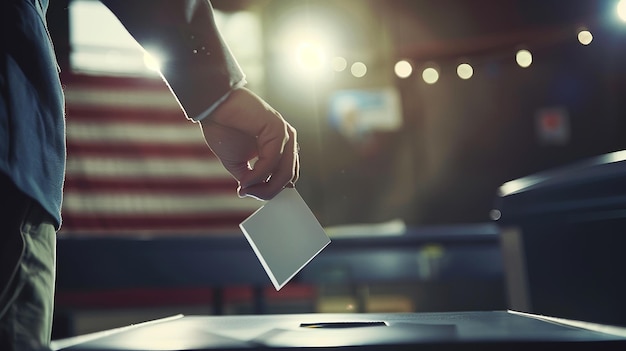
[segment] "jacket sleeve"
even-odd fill
[[[128,31],[146,51],[157,50],[161,55],[161,73],[189,119],[196,119],[202,117],[235,87],[245,82],[245,76],[220,34],[214,20],[212,6],[208,0],[101,0],[118,18]]]

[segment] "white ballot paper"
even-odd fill
[[[278,291],[331,242],[325,232],[309,208],[296,190],[292,188],[286,188],[266,203],[239,225],[276,289]]]

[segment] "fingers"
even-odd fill
[[[251,182],[247,184],[241,182],[238,190],[239,196],[249,196],[264,200],[271,199],[281,191],[284,187],[294,187],[299,177],[299,168],[300,170],[299,160],[297,138],[296,130],[286,122],[286,141],[275,166],[269,169],[265,168],[261,169],[257,168],[261,157],[253,169],[260,172],[257,179],[262,180],[255,183]],[[271,165],[271,160],[260,166],[267,167]]]
[[[293,188],[295,187],[295,183],[298,181],[300,172],[300,161],[299,152],[300,150],[299,145],[296,140],[295,145],[295,152],[294,150],[295,159],[294,172],[293,176],[291,180],[288,184],[288,186]]]
[[[208,121],[200,126],[207,144],[213,152],[220,160],[223,165],[238,181],[250,172],[249,160],[256,156],[257,142],[256,138],[247,135],[235,129]]]
[[[263,182],[267,182],[274,172],[281,167],[281,163],[285,149],[289,143],[289,135],[286,131],[285,126],[281,126],[280,130],[269,131],[267,127],[256,139],[257,159],[252,170],[250,170],[239,179],[242,188],[247,188]]]
[[[300,169],[300,165],[299,148],[297,149],[295,156],[295,165],[294,169],[295,169],[293,178],[292,179],[289,183],[288,186],[293,188],[294,186],[295,188],[295,184],[299,178]]]

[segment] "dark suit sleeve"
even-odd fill
[[[130,33],[148,52],[155,50],[162,54],[161,73],[175,95],[188,117],[193,118],[203,113],[245,78],[243,73],[227,46],[221,37],[214,21],[212,6],[208,0],[101,0],[118,18]]]

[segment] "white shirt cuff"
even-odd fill
[[[206,118],[207,117],[216,110],[218,106],[226,100],[234,90],[242,87],[246,85],[247,81],[244,79],[234,85],[231,89],[231,90],[226,93],[206,110],[198,115],[192,118],[193,121],[198,122]]]

